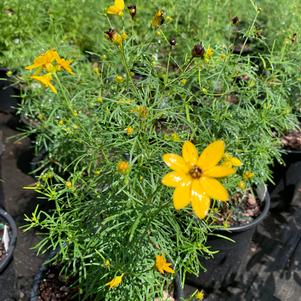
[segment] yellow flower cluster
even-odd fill
[[[51,49],[42,54],[35,58],[33,64],[24,68],[27,70],[32,70],[36,69],[34,73],[31,78],[38,81],[44,85],[45,87],[49,87],[53,93],[57,94],[57,91],[53,84],[52,85],[53,74],[59,71],[64,70],[71,74],[74,74],[70,65],[72,61],[66,60],[60,57],[58,53],[55,49]],[[41,74],[44,70],[47,73]]]

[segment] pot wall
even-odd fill
[[[257,195],[262,201],[264,205],[261,215],[256,218],[253,222],[247,225],[232,227],[218,231],[216,234],[220,234],[230,238],[234,241],[231,241],[214,236],[213,236],[208,239],[208,246],[211,246],[211,250],[216,251],[220,251],[212,258],[206,259],[200,256],[200,261],[202,265],[206,270],[206,272],[201,272],[198,276],[188,275],[186,279],[186,283],[201,289],[204,288],[214,288],[225,287],[235,280],[235,279],[245,268],[247,263],[247,259],[250,247],[251,241],[257,225],[259,223],[266,217],[270,206],[270,200],[269,195],[265,186],[260,186],[257,190]]]

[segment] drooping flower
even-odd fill
[[[163,155],[163,159],[167,166],[171,168],[173,171],[165,175],[162,180],[162,183],[167,186],[176,188],[173,195],[173,203],[176,210],[182,209],[191,204],[194,212],[201,219],[207,215],[210,205],[210,198],[222,201],[227,201],[229,198],[228,192],[220,182],[215,178],[220,178],[228,176],[235,173],[235,169],[227,167],[222,165],[218,165],[224,155],[225,146],[223,141],[219,140],[208,145],[199,156],[196,148],[191,142],[187,141],[183,144],[182,153],[182,157],[176,154],[167,154]]]
[[[152,20],[151,25],[152,28],[155,29],[162,25],[164,22],[165,21],[164,16],[164,12],[162,10],[158,10]]]
[[[170,267],[171,265],[171,263],[168,263],[163,255],[157,255],[156,257],[156,261],[155,265],[158,271],[162,274],[166,273],[164,272],[170,273],[174,273],[175,271]]]
[[[112,42],[120,47],[121,47],[123,42],[123,38],[117,31],[113,29],[109,29],[109,30],[105,32],[107,36],[108,39]]]
[[[108,7],[107,10],[107,14],[112,14],[122,16],[123,14],[123,13],[125,6],[124,0],[114,0],[114,4],[113,5]]]
[[[118,287],[121,283],[123,279],[124,273],[123,274],[119,276],[115,276],[112,280],[105,284],[107,287],[108,285],[111,290],[111,288],[115,288]]]
[[[53,84],[51,82],[52,78],[52,74],[51,73],[47,73],[41,76],[39,76],[35,75],[31,76],[31,78],[38,81],[44,85],[45,87],[49,87],[53,93],[57,94],[57,91]]]
[[[239,167],[243,164],[242,163],[237,157],[235,157],[228,153],[225,153],[223,157],[224,162],[222,164],[223,166],[230,167],[230,168],[234,166],[235,167]]]
[[[74,73],[70,65],[73,62],[70,60],[66,60],[62,58],[58,57],[57,60],[58,65],[61,67],[70,74],[74,74]]]

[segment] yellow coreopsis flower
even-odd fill
[[[151,25],[152,28],[155,29],[157,28],[164,23],[165,19],[164,18],[164,12],[160,10],[158,10],[152,20]]]
[[[163,159],[167,166],[174,170],[163,177],[162,182],[164,185],[175,188],[173,196],[173,203],[176,210],[179,210],[191,204],[194,212],[199,218],[203,218],[207,215],[210,205],[210,198],[222,201],[227,201],[229,198],[228,192],[220,182],[215,178],[220,178],[228,176],[236,172],[234,169],[218,164],[224,155],[225,146],[223,141],[219,140],[208,145],[199,156],[196,148],[191,142],[187,141],[184,144],[182,150],[182,157],[176,154],[167,154],[163,155]]]
[[[201,291],[197,291],[196,295],[195,296],[197,300],[203,300],[204,298],[204,293],[202,289]]]
[[[158,271],[162,274],[166,273],[164,272],[170,273],[174,273],[174,270],[170,267],[171,265],[171,263],[168,263],[165,258],[165,257],[161,255],[157,255],[156,258],[156,262],[155,264]]]
[[[224,160],[225,161],[221,164],[227,167],[231,167],[230,168],[234,166],[235,167],[239,167],[243,164],[242,163],[237,157],[235,157],[228,153],[225,153],[223,158]]]
[[[49,50],[35,58],[33,64],[26,67],[24,68],[27,70],[40,69],[40,71],[43,68],[50,70],[48,69],[52,67],[51,66],[53,61],[58,59],[60,57],[55,49],[51,49]]]
[[[254,173],[250,171],[246,171],[245,173],[244,171],[243,178],[244,180],[248,180],[254,177]]]
[[[130,167],[128,162],[126,161],[119,161],[117,164],[117,170],[122,173],[126,173],[129,169],[129,167]]]
[[[114,14],[122,16],[123,14],[123,13],[125,6],[124,0],[114,0],[114,4],[113,5],[108,7],[107,10],[107,14]]]
[[[117,287],[121,284],[124,274],[123,272],[123,274],[119,276],[115,276],[112,280],[107,283],[106,282],[106,286],[109,286],[110,290],[111,288],[115,288]]]
[[[44,85],[45,87],[49,87],[53,93],[57,94],[57,91],[53,84],[51,82],[52,78],[52,74],[50,73],[46,73],[48,74],[45,74],[41,76],[39,76],[35,75],[31,76],[31,78],[38,81]]]
[[[105,32],[109,40],[120,47],[121,47],[123,42],[123,38],[117,31],[113,29],[109,29],[109,30]]]
[[[70,65],[73,62],[70,60],[66,60],[62,58],[58,57],[57,60],[58,65],[64,69],[66,71],[71,74],[74,74]]]

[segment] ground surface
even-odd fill
[[[298,189],[300,179],[296,175],[291,184],[289,194],[280,187],[274,187],[274,193],[271,213],[257,229],[251,247],[245,272],[232,284],[225,288],[211,292],[207,290],[206,300],[211,301],[221,300],[236,301],[297,301],[301,299],[301,193]],[[34,179],[23,171],[28,170],[30,157],[28,150],[32,144],[29,139],[18,141],[8,138],[19,133],[11,128],[11,115],[0,113],[0,148],[4,150],[1,159],[1,167],[2,191],[0,191],[0,206],[4,206],[9,213],[15,218],[19,228],[17,245],[14,255],[14,259],[8,268],[0,277],[0,301],[11,301],[15,300],[22,301],[29,300],[30,292],[33,278],[43,259],[37,255],[31,248],[37,243],[38,239],[33,232],[23,232],[20,228],[24,223],[24,214],[30,215],[37,203],[36,197],[32,191],[22,189],[22,187],[33,183]],[[301,175],[301,165],[296,162],[293,173]],[[186,286],[185,291],[187,296],[197,288]]]

